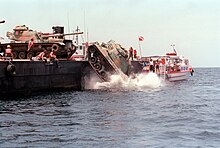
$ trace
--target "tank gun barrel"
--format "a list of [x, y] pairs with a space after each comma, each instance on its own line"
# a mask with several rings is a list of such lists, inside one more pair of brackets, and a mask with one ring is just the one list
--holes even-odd
[[0, 20], [0, 24], [3, 23], [5, 23], [5, 20], [1, 21]]
[[44, 38], [51, 37], [56, 37], [65, 36], [74, 35], [83, 34], [83, 32], [77, 32], [75, 33], [60, 34], [50, 34], [46, 35], [48, 34], [44, 34], [40, 37], [44, 37], [42, 38], [46, 37]]
[[83, 32], [74, 32], [76, 33], [71, 33], [63, 34], [64, 36], [67, 35], [74, 35], [83, 34]]

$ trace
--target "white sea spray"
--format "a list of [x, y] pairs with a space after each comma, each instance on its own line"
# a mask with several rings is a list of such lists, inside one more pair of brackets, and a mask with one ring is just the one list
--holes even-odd
[[124, 79], [119, 75], [114, 75], [110, 76], [110, 81], [108, 82], [97, 82], [94, 87], [94, 89], [111, 89], [128, 90], [132, 90], [145, 91], [145, 90], [157, 88], [162, 85], [161, 80], [155, 73], [150, 73], [146, 74], [138, 74], [134, 76], [130, 77], [126, 78], [128, 79]]

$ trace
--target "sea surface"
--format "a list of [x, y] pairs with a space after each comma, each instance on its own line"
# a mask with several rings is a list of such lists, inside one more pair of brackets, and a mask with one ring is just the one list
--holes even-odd
[[165, 82], [153, 76], [140, 77], [135, 81], [124, 82], [116, 78], [113, 82], [106, 84], [100, 83], [94, 88], [83, 91], [77, 91], [59, 92], [44, 94], [27, 98], [21, 98], [8, 101], [6, 100], [0, 100], [0, 147], [43, 147], [96, 148], [144, 148], [148, 147], [157, 148], [199, 148], [220, 147], [220, 68], [195, 68], [194, 76], [185, 81], [179, 82]]

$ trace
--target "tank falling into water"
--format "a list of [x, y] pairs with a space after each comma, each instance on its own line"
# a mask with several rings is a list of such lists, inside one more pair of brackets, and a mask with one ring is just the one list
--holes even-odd
[[89, 46], [88, 49], [88, 60], [90, 64], [99, 77], [104, 81], [109, 81], [109, 76], [113, 74], [118, 74], [124, 79], [126, 79], [129, 74], [130, 70], [130, 64], [129, 62], [127, 53], [125, 49], [119, 44], [111, 40], [107, 44], [103, 43], [100, 45], [97, 43], [95, 43]]

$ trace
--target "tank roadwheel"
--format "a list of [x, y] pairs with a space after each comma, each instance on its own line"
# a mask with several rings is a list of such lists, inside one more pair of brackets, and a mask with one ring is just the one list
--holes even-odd
[[13, 59], [17, 59], [18, 55], [18, 53], [16, 52], [12, 52], [13, 56]]
[[97, 64], [94, 64], [95, 69], [97, 70], [101, 70], [102, 69], [102, 65], [99, 63], [95, 63]]
[[18, 56], [19, 56], [19, 59], [25, 59], [25, 52], [20, 52]]
[[97, 58], [95, 57], [91, 57], [91, 63], [93, 63], [93, 64], [97, 62]]
[[30, 59], [33, 57], [34, 57], [34, 53], [30, 52], [27, 54], [27, 58]]
[[107, 75], [105, 71], [101, 71], [100, 74], [102, 77], [106, 77], [106, 75]]
[[95, 48], [91, 47], [90, 46], [89, 51], [90, 53], [94, 53], [95, 52]]

